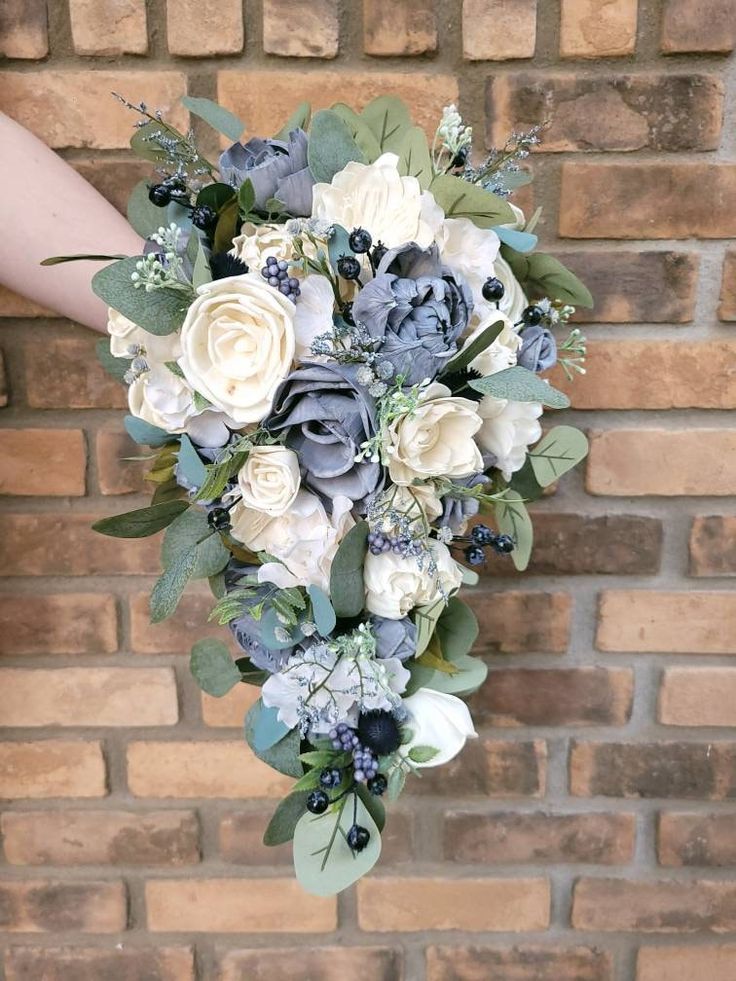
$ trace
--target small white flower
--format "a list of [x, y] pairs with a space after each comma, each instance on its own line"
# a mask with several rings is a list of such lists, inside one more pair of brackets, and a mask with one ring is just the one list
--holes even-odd
[[522, 345], [522, 339], [517, 329], [509, 318], [500, 311], [491, 310], [474, 331], [464, 340], [464, 345], [468, 345], [483, 333], [486, 328], [496, 323], [500, 320], [504, 325], [501, 331], [489, 347], [470, 362], [470, 367], [479, 372], [481, 376], [485, 377], [513, 366], [517, 364], [518, 353]]
[[134, 380], [128, 391], [130, 414], [170, 433], [188, 433], [199, 445], [211, 447], [223, 446], [229, 436], [229, 428], [237, 429], [237, 424], [224, 414], [212, 408], [201, 411], [195, 407], [193, 391], [186, 381], [163, 365], [153, 365], [151, 369]]

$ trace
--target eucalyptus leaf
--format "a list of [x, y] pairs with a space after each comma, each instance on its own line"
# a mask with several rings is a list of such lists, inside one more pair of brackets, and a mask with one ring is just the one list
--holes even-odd
[[382, 832], [384, 828], [386, 817], [385, 808], [380, 798], [374, 795], [370, 792], [365, 784], [358, 784], [356, 789], [359, 797], [373, 819], [379, 831]]
[[414, 612], [414, 621], [417, 629], [415, 658], [421, 656], [427, 648], [436, 627], [437, 622], [445, 607], [445, 599], [439, 599], [432, 604], [416, 608]]
[[206, 249], [200, 240], [198, 242], [197, 248], [192, 271], [192, 284], [195, 289], [212, 281], [212, 275]]
[[405, 697], [423, 688], [427, 688], [460, 697], [468, 696], [478, 689], [485, 682], [488, 672], [488, 668], [484, 661], [476, 656], [464, 655], [452, 661], [457, 670], [452, 676], [439, 671], [434, 671], [416, 662], [409, 663], [411, 678], [404, 693]]
[[359, 521], [346, 535], [341, 542], [333, 560], [330, 573], [330, 597], [337, 617], [353, 617], [359, 615], [363, 610], [365, 599], [363, 568], [367, 547], [367, 539], [369, 528], [367, 521]]
[[234, 142], [238, 140], [244, 129], [244, 124], [233, 113], [209, 99], [185, 96], [180, 99], [182, 104], [190, 112], [202, 119], [213, 128], [227, 137]]
[[165, 210], [153, 204], [149, 198], [149, 181], [143, 180], [137, 183], [130, 194], [127, 204], [127, 215], [128, 221], [137, 233], [143, 238], [147, 238], [165, 223]]
[[545, 487], [550, 485], [584, 459], [588, 451], [588, 440], [584, 433], [574, 427], [566, 426], [558, 426], [549, 431], [544, 437], [529, 453], [529, 457], [534, 475], [540, 486]]
[[468, 653], [476, 642], [479, 632], [479, 628], [477, 618], [469, 606], [456, 596], [450, 598], [439, 618], [437, 623], [436, 632], [444, 657], [454, 663], [457, 658]]
[[160, 623], [174, 613], [186, 586], [193, 574], [197, 561], [197, 551], [193, 549], [179, 555], [163, 572], [154, 585], [150, 598], [150, 618], [152, 623]]
[[208, 524], [206, 513], [201, 507], [193, 506], [176, 518], [166, 530], [162, 544], [161, 559], [164, 568], [168, 568], [179, 560], [182, 554], [193, 552], [196, 559], [191, 576], [196, 579], [207, 578], [220, 572], [228, 562], [230, 554], [222, 542], [219, 534], [213, 532]]
[[493, 229], [501, 241], [521, 253], [530, 252], [537, 247], [538, 240], [537, 236], [529, 232], [506, 228], [502, 226], [497, 226]]
[[337, 274], [337, 264], [341, 256], [345, 255], [350, 256], [354, 254], [349, 243], [349, 233], [342, 226], [335, 224], [332, 231], [328, 244], [328, 253], [330, 264]]
[[481, 334], [468, 344], [467, 342], [454, 358], [448, 362], [442, 374], [452, 373], [467, 367], [473, 360], [490, 347], [502, 331], [504, 327], [504, 321], [500, 320], [486, 327]]
[[488, 394], [498, 398], [524, 402], [538, 402], [550, 408], [561, 409], [569, 407], [571, 401], [565, 394], [554, 388], [535, 373], [521, 366], [517, 365], [479, 379], [470, 379], [468, 383], [470, 387], [484, 395]]
[[506, 201], [491, 192], [458, 177], [442, 174], [434, 177], [429, 188], [438, 204], [442, 207], [447, 218], [467, 218], [480, 228], [489, 229], [500, 224], [516, 220], [512, 210]]
[[176, 441], [178, 437], [150, 424], [139, 418], [131, 415], [124, 416], [124, 426], [128, 434], [136, 443], [153, 447], [162, 446]]
[[[297, 729], [292, 730], [280, 740], [266, 750], [259, 750], [255, 748], [253, 726], [258, 714], [253, 714], [251, 708], [245, 718], [244, 731], [246, 741], [257, 757], [279, 772], [299, 779], [303, 774], [303, 767], [299, 759], [301, 739]], [[297, 784], [294, 789], [300, 789]]]
[[279, 803], [263, 835], [263, 843], [268, 846], [276, 846], [292, 840], [297, 822], [306, 813], [306, 801], [309, 795], [309, 791], [297, 791], [291, 793]]
[[294, 111], [279, 131], [275, 134], [274, 139], [281, 141], [287, 141], [291, 132], [298, 129], [307, 129], [311, 114], [311, 105], [307, 102], [301, 102]]
[[405, 104], [395, 96], [379, 96], [370, 102], [361, 112], [361, 116], [377, 140], [381, 153], [388, 152], [400, 153], [402, 141], [406, 132], [412, 125], [410, 114]]
[[93, 291], [108, 305], [148, 332], [161, 336], [173, 333], [181, 327], [188, 308], [195, 295], [191, 292], [164, 287], [147, 292], [143, 287], [135, 288], [131, 276], [142, 256], [133, 256], [113, 263], [97, 272], [92, 280]]
[[335, 611], [329, 598], [325, 592], [315, 585], [310, 585], [307, 590], [309, 596], [312, 602], [312, 606], [314, 621], [321, 636], [325, 637], [329, 636], [334, 629], [336, 624], [336, 616]]
[[190, 670], [192, 675], [201, 689], [208, 694], [217, 697], [221, 697], [228, 693], [241, 679], [241, 674], [230, 654], [227, 647], [222, 641], [211, 638], [205, 638], [195, 643], [192, 648], [190, 658]]
[[366, 158], [351, 134], [347, 125], [338, 114], [330, 110], [320, 110], [315, 114], [310, 131], [308, 147], [308, 166], [316, 182], [330, 183], [335, 174], [342, 170], [351, 161], [365, 162]]
[[478, 573], [463, 565], [458, 565], [461, 573], [463, 585], [474, 586], [479, 583], [479, 577]]
[[98, 361], [105, 371], [119, 382], [124, 382], [124, 377], [130, 366], [129, 359], [116, 357], [110, 353], [110, 338], [101, 338], [96, 343], [96, 356]]
[[278, 720], [278, 709], [264, 705], [259, 698], [249, 710], [246, 723], [249, 728], [250, 736], [249, 742], [254, 751], [258, 754], [265, 753], [283, 739], [290, 731], [289, 727]]
[[433, 167], [425, 133], [420, 127], [413, 126], [404, 133], [398, 153], [399, 157], [398, 170], [401, 175], [415, 177], [424, 191], [428, 188], [434, 176]]
[[375, 161], [381, 154], [381, 150], [377, 140], [363, 118], [350, 107], [344, 103], [337, 103], [330, 107], [345, 123], [356, 143], [363, 153], [368, 163]]
[[387, 795], [389, 800], [394, 801], [398, 799], [404, 788], [406, 780], [406, 773], [404, 769], [396, 766], [391, 772], [388, 779]]
[[[278, 617], [276, 610], [272, 607], [265, 612], [260, 621], [261, 643], [271, 650], [284, 650], [292, 647], [304, 638], [304, 634], [295, 624], [289, 629]], [[281, 639], [278, 634], [282, 631], [286, 631], [287, 639]]]
[[156, 121], [151, 121], [135, 129], [130, 139], [130, 147], [137, 156], [150, 162], [161, 163], [165, 162], [167, 158], [167, 152], [150, 138], [157, 133], [161, 133], [164, 128], [162, 124]]
[[207, 473], [205, 465], [199, 456], [190, 439], [186, 434], [182, 434], [180, 438], [180, 446], [178, 454], [178, 465], [183, 475], [189, 483], [198, 488], [206, 480]]
[[496, 518], [500, 532], [511, 536], [515, 543], [515, 547], [511, 553], [511, 557], [515, 567], [519, 571], [525, 570], [529, 563], [533, 542], [533, 526], [527, 510], [520, 495], [515, 491], [509, 490], [503, 498], [496, 501], [495, 506]]
[[557, 259], [543, 253], [535, 252], [526, 256], [502, 238], [501, 253], [509, 263], [516, 278], [520, 283], [526, 294], [532, 297], [546, 297], [576, 306], [591, 308], [595, 305], [592, 296], [586, 286]]
[[189, 501], [175, 500], [155, 504], [149, 507], [144, 508], [102, 519], [92, 525], [93, 530], [112, 537], [125, 538], [140, 538], [147, 537], [156, 533], [167, 527], [176, 518], [189, 508]]
[[90, 254], [75, 254], [49, 257], [38, 263], [42, 266], [52, 266], [70, 262], [87, 260], [92, 261], [110, 261], [128, 258], [127, 256], [118, 254], [114, 255]]
[[543, 495], [544, 489], [537, 480], [531, 461], [531, 455], [528, 453], [521, 469], [513, 473], [511, 480], [508, 485], [512, 490], [516, 491], [523, 500], [528, 501], [535, 501]]

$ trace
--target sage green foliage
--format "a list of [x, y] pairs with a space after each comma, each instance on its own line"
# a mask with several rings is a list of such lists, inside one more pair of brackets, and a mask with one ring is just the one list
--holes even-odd
[[271, 707], [266, 707], [260, 698], [251, 708], [248, 713], [251, 717], [250, 724], [250, 729], [254, 751], [261, 753], [268, 751], [283, 739], [290, 731], [288, 726], [278, 720], [278, 709]]
[[319, 110], [315, 115], [311, 126], [308, 147], [308, 165], [315, 181], [329, 183], [335, 175], [351, 161], [366, 163], [365, 156], [353, 137], [347, 125], [339, 115], [331, 110]]
[[230, 552], [223, 544], [219, 534], [209, 527], [205, 510], [195, 506], [183, 512], [167, 527], [162, 544], [161, 559], [164, 569], [173, 564], [183, 553], [191, 551], [195, 553], [196, 560], [192, 572], [192, 578], [208, 578], [223, 570], [229, 560]]
[[500, 320], [490, 325], [477, 337], [470, 343], [466, 343], [454, 358], [448, 362], [442, 374], [458, 371], [466, 367], [477, 357], [492, 345], [503, 329], [504, 321]]
[[366, 105], [361, 114], [361, 118], [373, 134], [379, 146], [380, 154], [387, 152], [400, 153], [403, 139], [406, 132], [412, 125], [410, 114], [405, 104], [399, 99], [393, 96], [379, 96]]
[[197, 553], [195, 548], [181, 553], [168, 565], [154, 585], [150, 598], [150, 618], [152, 623], [159, 623], [166, 619], [174, 613], [185, 588], [194, 573], [197, 561]]
[[268, 846], [280, 845], [292, 840], [297, 822], [306, 812], [306, 801], [310, 791], [296, 791], [291, 793], [279, 803], [263, 835], [263, 843]]
[[130, 363], [128, 359], [115, 357], [110, 352], [110, 338], [101, 338], [96, 343], [96, 352], [97, 360], [106, 372], [118, 381], [122, 383]]
[[385, 825], [386, 817], [385, 808], [380, 798], [375, 796], [370, 792], [365, 784], [358, 784], [356, 790], [359, 797], [366, 809], [370, 814], [380, 833]]
[[160, 132], [165, 128], [161, 123], [150, 121], [135, 129], [130, 141], [131, 148], [138, 157], [154, 163], [162, 163], [166, 161], [166, 152], [149, 138], [154, 134]]
[[344, 103], [336, 103], [331, 108], [344, 122], [368, 163], [375, 161], [381, 154], [380, 144], [362, 116]]
[[182, 434], [180, 438], [180, 445], [178, 455], [178, 465], [183, 475], [189, 482], [195, 486], [199, 486], [206, 478], [206, 471], [205, 466], [193, 445], [190, 439], [186, 434]]
[[413, 611], [414, 621], [417, 629], [415, 657], [419, 657], [425, 651], [434, 632], [437, 622], [445, 607], [444, 599], [439, 599], [432, 604], [417, 608]]
[[152, 505], [148, 507], [102, 519], [92, 525], [93, 530], [108, 536], [122, 538], [140, 538], [147, 537], [156, 533], [167, 527], [176, 518], [188, 509], [189, 502], [181, 500], [175, 500]]
[[589, 446], [587, 438], [584, 433], [574, 427], [566, 426], [558, 426], [549, 431], [544, 437], [528, 454], [535, 477], [542, 488], [548, 486], [583, 460], [587, 454]]
[[593, 297], [585, 285], [557, 259], [544, 253], [523, 254], [502, 243], [501, 252], [527, 295], [531, 297], [546, 297], [576, 306], [590, 308], [594, 306]]
[[[405, 694], [412, 694], [422, 687], [459, 696], [469, 695], [481, 685], [486, 677], [488, 668], [482, 660], [469, 654], [478, 636], [479, 630], [477, 620], [472, 610], [459, 597], [451, 597], [446, 606], [441, 600], [438, 611], [434, 611], [428, 619], [435, 618], [435, 630], [443, 656], [453, 669], [452, 674], [414, 660], [406, 663], [412, 675]], [[419, 634], [423, 631], [420, 623]]]
[[[257, 757], [279, 772], [297, 778], [303, 776], [303, 768], [299, 759], [300, 745], [300, 736], [296, 729], [292, 730], [280, 740], [266, 750], [259, 750], [256, 745], [254, 734], [254, 728], [260, 711], [255, 707], [262, 704], [259, 700], [248, 712], [245, 719], [244, 730], [246, 741]], [[294, 789], [300, 789], [297, 784]]]
[[180, 328], [194, 296], [193, 292], [165, 287], [158, 288], [148, 292], [143, 287], [135, 288], [131, 276], [142, 256], [135, 256], [117, 261], [97, 272], [92, 280], [93, 291], [108, 305], [150, 333], [161, 336], [171, 334]]
[[408, 753], [408, 758], [415, 763], [425, 763], [429, 762], [438, 755], [439, 750], [430, 746], [417, 745], [411, 748]]
[[458, 177], [442, 174], [434, 177], [429, 188], [438, 204], [442, 207], [447, 218], [467, 218], [480, 228], [489, 229], [497, 225], [515, 220], [513, 211], [506, 201], [491, 192]]
[[281, 129], [275, 134], [274, 139], [284, 141], [288, 140], [290, 132], [299, 129], [307, 129], [311, 115], [311, 105], [307, 102], [303, 102], [299, 104]]
[[241, 679], [241, 674], [230, 654], [227, 647], [222, 641], [212, 638], [207, 638], [199, 641], [193, 645], [190, 657], [190, 672], [201, 689], [208, 694], [217, 697], [221, 697], [228, 693]]
[[315, 624], [321, 636], [326, 637], [330, 635], [336, 624], [336, 616], [335, 611], [329, 598], [325, 592], [315, 585], [310, 585], [307, 590], [309, 596], [312, 604], [312, 613]]
[[404, 132], [398, 153], [399, 157], [398, 170], [401, 175], [415, 177], [423, 190], [428, 190], [434, 175], [430, 153], [425, 133], [420, 127], [413, 126]]
[[341, 542], [332, 563], [330, 574], [330, 593], [331, 601], [337, 617], [357, 617], [363, 610], [365, 598], [363, 568], [367, 547], [367, 537], [370, 529], [367, 521], [359, 521], [346, 535]]
[[118, 255], [91, 254], [84, 253], [80, 254], [74, 254], [48, 257], [39, 263], [42, 266], [50, 266], [62, 264], [70, 262], [87, 260], [90, 261], [109, 261], [127, 258], [126, 256], [117, 254]]
[[499, 531], [512, 537], [515, 543], [515, 547], [511, 554], [511, 558], [515, 567], [519, 571], [524, 571], [527, 567], [529, 562], [533, 544], [533, 526], [527, 510], [520, 494], [514, 490], [509, 490], [503, 498], [495, 502], [495, 512]]
[[471, 379], [468, 383], [470, 387], [484, 395], [488, 394], [498, 398], [524, 402], [538, 402], [551, 408], [561, 409], [569, 407], [571, 401], [565, 394], [554, 388], [535, 373], [519, 365], [515, 365], [480, 379]]
[[137, 417], [127, 414], [124, 418], [124, 426], [129, 436], [138, 444], [153, 447], [160, 447], [177, 441], [178, 437]]
[[212, 281], [212, 275], [206, 249], [199, 240], [193, 265], [192, 278], [192, 284], [195, 289]]
[[149, 181], [141, 180], [134, 186], [127, 203], [127, 217], [130, 224], [141, 237], [147, 238], [165, 223], [165, 209], [154, 205], [149, 198]]
[[210, 99], [185, 96], [181, 98], [182, 105], [190, 112], [202, 119], [213, 128], [233, 141], [237, 141], [244, 129], [244, 124], [230, 111]]

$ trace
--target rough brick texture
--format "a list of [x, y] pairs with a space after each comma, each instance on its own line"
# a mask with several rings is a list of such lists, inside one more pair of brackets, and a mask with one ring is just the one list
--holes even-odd
[[[339, 100], [360, 107], [377, 94], [397, 93], [431, 137], [443, 105], [456, 103], [473, 129], [478, 157], [516, 130], [550, 119], [541, 148], [529, 162], [538, 179], [511, 198], [530, 214], [541, 204], [540, 248], [559, 258], [590, 285], [596, 308], [576, 311], [572, 321], [588, 339], [587, 374], [570, 383], [559, 370], [548, 377], [572, 399], [572, 410], [546, 421], [580, 425], [592, 441], [589, 461], [534, 506], [535, 547], [527, 573], [517, 574], [507, 559], [489, 561], [469, 598], [482, 627], [476, 651], [489, 664], [489, 682], [471, 701], [479, 738], [444, 768], [427, 769], [389, 809], [380, 865], [371, 878], [337, 902], [303, 896], [292, 880], [290, 847], [262, 845], [263, 828], [291, 781], [255, 759], [242, 740], [242, 719], [259, 690], [242, 684], [221, 700], [199, 693], [188, 675], [191, 643], [218, 630], [206, 621], [213, 602], [205, 582], [189, 589], [174, 619], [151, 627], [148, 594], [159, 569], [159, 539], [117, 540], [90, 531], [94, 519], [147, 504], [146, 464], [122, 428], [123, 392], [97, 367], [92, 334], [0, 286], [0, 666], [0, 975], [7, 981], [730, 981], [736, 978], [736, 708], [736, 435], [736, 157], [734, 150], [736, 7], [733, 0], [162, 0], [0, 0], [0, 108], [36, 132], [124, 214], [129, 191], [152, 170], [128, 151], [133, 116], [111, 99], [110, 90], [163, 109], [179, 128], [189, 125], [180, 95], [217, 97], [246, 123], [246, 136], [274, 134], [301, 99], [321, 108]], [[195, 119], [209, 159], [216, 159], [219, 136]]]

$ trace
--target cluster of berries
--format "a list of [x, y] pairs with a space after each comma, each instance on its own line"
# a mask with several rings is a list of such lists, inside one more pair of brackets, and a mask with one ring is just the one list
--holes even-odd
[[[331, 730], [329, 734], [334, 749], [352, 753], [355, 780], [360, 783], [370, 783], [378, 774], [378, 758], [371, 749], [361, 743], [359, 736], [344, 723], [340, 723], [337, 727]], [[339, 770], [323, 771], [320, 781], [324, 787], [325, 785], [322, 779], [326, 773], [340, 774]]]
[[191, 205], [189, 198], [189, 193], [183, 180], [179, 175], [173, 175], [150, 187], [148, 193], [149, 200], [157, 207], [166, 207], [169, 203], [174, 202], [190, 209], [192, 224], [197, 228], [209, 234], [213, 231], [218, 219], [217, 210], [207, 205]]
[[504, 534], [498, 534], [483, 524], [473, 526], [470, 537], [470, 543], [464, 552], [466, 560], [472, 565], [482, 565], [485, 561], [485, 548], [490, 547], [497, 555], [506, 555], [513, 551], [515, 544], [511, 536]]
[[392, 551], [396, 554], [405, 554], [411, 545], [411, 540], [407, 535], [393, 536], [388, 536], [378, 532], [370, 532], [367, 537], [367, 542], [369, 550], [373, 555], [377, 555], [387, 552]]
[[278, 289], [285, 296], [295, 302], [300, 293], [300, 284], [297, 278], [289, 276], [287, 260], [278, 260], [274, 255], [266, 258], [266, 265], [262, 267], [261, 274], [271, 286]]

